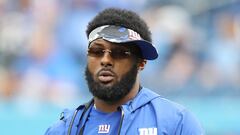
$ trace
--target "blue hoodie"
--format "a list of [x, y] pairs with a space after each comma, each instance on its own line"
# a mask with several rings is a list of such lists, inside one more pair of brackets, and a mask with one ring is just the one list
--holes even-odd
[[[185, 135], [204, 135], [203, 131], [200, 125], [193, 115], [183, 107], [180, 105], [168, 100], [161, 97], [157, 94], [146, 88], [142, 88], [142, 89], [134, 99], [129, 101], [125, 104], [120, 107], [122, 112], [121, 120], [118, 134], [125, 135]], [[60, 120], [52, 126], [47, 129], [45, 135], [74, 135], [79, 134], [81, 127], [83, 127], [89, 113], [90, 113], [91, 107], [93, 107], [92, 100], [89, 104], [81, 105], [74, 111], [65, 110]]]

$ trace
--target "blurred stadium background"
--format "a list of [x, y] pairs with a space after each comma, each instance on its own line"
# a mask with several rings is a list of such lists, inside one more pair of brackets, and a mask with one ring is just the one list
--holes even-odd
[[147, 66], [142, 73], [142, 84], [156, 91], [164, 97], [180, 103], [184, 105], [195, 114], [202, 124], [205, 130], [207, 135], [240, 135], [240, 1], [234, 0], [200, 0], [196, 1], [190, 0], [181, 1], [177, 0], [111, 0], [0, 0], [0, 135], [39, 135], [44, 134], [45, 130], [59, 118], [59, 114], [65, 107], [72, 108], [76, 107], [81, 103], [88, 101], [91, 97], [86, 86], [84, 78], [84, 72], [86, 61], [87, 40], [85, 34], [86, 25], [91, 18], [104, 8], [109, 7], [118, 7], [130, 9], [139, 13], [142, 17], [146, 19], [153, 35], [153, 41], [159, 52], [160, 56], [156, 61], [149, 61]]

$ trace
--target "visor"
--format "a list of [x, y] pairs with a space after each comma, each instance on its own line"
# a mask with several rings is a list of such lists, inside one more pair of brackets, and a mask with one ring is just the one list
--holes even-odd
[[110, 25], [106, 25], [95, 28], [89, 35], [89, 44], [93, 41], [97, 39], [101, 38], [110, 42], [115, 43], [134, 43], [137, 45], [138, 45], [141, 50], [142, 55], [144, 59], [151, 60], [157, 59], [158, 55], [156, 48], [149, 42], [141, 38], [141, 36], [136, 32], [132, 30], [121, 26]]

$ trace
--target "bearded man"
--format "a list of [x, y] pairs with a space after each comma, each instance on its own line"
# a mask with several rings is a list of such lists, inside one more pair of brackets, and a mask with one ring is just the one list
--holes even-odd
[[119, 135], [192, 135], [202, 135], [203, 133], [201, 126], [192, 114], [180, 105], [161, 97], [152, 91], [140, 85], [139, 74], [144, 68], [148, 60], [153, 60], [158, 57], [158, 53], [152, 43], [151, 34], [148, 27], [144, 21], [134, 12], [123, 9], [109, 8], [102, 11], [89, 23], [86, 31], [88, 39], [87, 64], [85, 74], [89, 89], [93, 96], [91, 101], [79, 107], [72, 111], [66, 110], [60, 120], [46, 131], [45, 135], [94, 135], [98, 134]]

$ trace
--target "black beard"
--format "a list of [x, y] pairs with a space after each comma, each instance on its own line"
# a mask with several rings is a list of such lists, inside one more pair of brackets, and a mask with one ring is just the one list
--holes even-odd
[[118, 101], [127, 95], [133, 87], [134, 84], [136, 80], [138, 70], [137, 65], [138, 64], [134, 64], [131, 68], [122, 78], [119, 82], [117, 82], [111, 86], [106, 86], [100, 83], [95, 81], [93, 77], [93, 74], [89, 71], [88, 67], [86, 67], [85, 74], [86, 79], [88, 84], [89, 90], [92, 94], [93, 96], [98, 98], [110, 104], [116, 103]]

